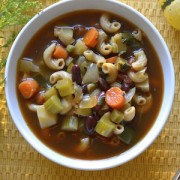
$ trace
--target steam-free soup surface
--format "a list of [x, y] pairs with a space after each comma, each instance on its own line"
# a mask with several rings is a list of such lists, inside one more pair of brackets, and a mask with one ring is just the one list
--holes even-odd
[[[38, 83], [41, 83], [39, 92], [29, 99], [24, 99], [18, 88], [17, 89], [18, 99], [20, 108], [25, 120], [30, 128], [38, 138], [50, 148], [60, 153], [69, 157], [73, 157], [83, 159], [99, 159], [111, 157], [119, 154], [131, 148], [135, 144], [143, 138], [152, 126], [156, 119], [161, 105], [163, 94], [163, 82], [162, 71], [159, 59], [155, 51], [146, 36], [146, 32], [141, 32], [143, 37], [140, 41], [134, 38], [132, 41], [124, 41], [123, 43], [127, 45], [125, 52], [111, 53], [103, 56], [96, 47], [87, 47], [95, 53], [102, 56], [106, 59], [111, 57], [118, 56], [126, 60], [129, 69], [124, 72], [118, 69], [118, 76], [115, 81], [121, 85], [121, 89], [126, 95], [131, 88], [136, 88], [136, 94], [145, 97], [151, 97], [151, 102], [144, 105], [138, 105], [133, 99], [130, 105], [136, 108], [135, 117], [130, 121], [122, 120], [119, 124], [124, 127], [124, 130], [128, 131], [125, 138], [127, 140], [122, 140], [121, 134], [118, 135], [113, 133], [107, 137], [103, 134], [99, 134], [94, 125], [93, 133], [88, 132], [85, 123], [87, 120], [88, 116], [83, 117], [77, 114], [73, 115], [78, 119], [79, 125], [79, 129], [75, 131], [62, 130], [62, 122], [65, 117], [69, 115], [68, 113], [63, 115], [58, 114], [58, 120], [55, 125], [45, 128], [41, 128], [36, 112], [32, 112], [28, 107], [28, 104], [37, 104], [37, 97], [39, 93], [45, 93], [47, 89], [53, 86], [49, 81], [49, 76], [56, 71], [44, 65], [43, 56], [44, 50], [53, 43], [62, 45], [64, 48], [68, 48], [58, 39], [60, 38], [54, 36], [54, 29], [61, 27], [70, 27], [73, 31], [73, 38], [76, 40], [71, 44], [73, 47], [78, 39], [82, 40], [87, 32], [94, 26], [98, 31], [102, 30], [104, 31], [100, 24], [100, 18], [104, 12], [100, 11], [79, 11], [64, 15], [50, 22], [36, 33], [26, 46], [20, 60], [32, 60], [33, 64], [41, 67], [41, 76], [36, 73], [27, 73], [17, 70], [17, 86], [26, 78], [35, 78]], [[132, 70], [132, 65], [134, 57], [133, 53], [141, 50], [143, 50], [147, 58], [146, 72], [148, 75], [148, 80], [150, 88], [148, 92], [143, 92], [136, 87], [136, 83], [131, 80], [132, 84], [126, 84], [124, 78], [130, 71], [137, 72], [137, 70]], [[126, 39], [128, 34], [132, 35], [132, 32], [137, 32], [138, 27], [124, 19], [108, 12], [105, 12], [110, 15], [111, 22], [119, 22], [121, 25], [121, 29], [114, 33], [105, 32], [108, 37], [104, 43], [108, 43], [115, 34], [123, 33]], [[91, 116], [96, 116], [97, 119], [96, 126], [103, 115], [108, 112], [112, 113], [114, 109], [110, 106], [106, 104], [107, 109], [103, 110], [101, 109], [97, 111], [95, 107], [91, 108], [92, 112]], [[79, 148], [80, 140], [84, 138], [89, 138], [90, 142], [88, 146], [85, 150]], [[68, 52], [68, 56], [73, 58], [72, 65], [78, 64], [78, 58], [83, 55], [72, 54], [74, 52]], [[105, 74], [98, 66], [100, 75], [107, 83], [108, 74]], [[96, 84], [98, 89], [100, 89], [100, 93], [104, 92], [107, 97], [107, 90], [101, 89], [98, 81]], [[84, 84], [81, 82], [79, 86], [84, 90]], [[62, 70], [67, 71], [68, 66], [64, 66]], [[131, 47], [128, 43], [134, 43], [135, 47]], [[85, 72], [81, 74], [83, 79], [83, 77], [87, 70], [85, 67]], [[123, 108], [115, 110], [124, 112]], [[110, 90], [111, 83], [108, 82]], [[44, 77], [42, 79], [42, 73]], [[87, 93], [83, 93], [84, 96]], [[40, 105], [42, 102], [38, 102]], [[99, 94], [97, 96], [98, 99]]]

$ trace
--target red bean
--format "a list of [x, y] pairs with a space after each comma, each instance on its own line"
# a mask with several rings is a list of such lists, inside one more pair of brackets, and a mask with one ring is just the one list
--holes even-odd
[[74, 38], [77, 39], [83, 37], [87, 31], [86, 27], [81, 25], [78, 25], [74, 26]]
[[94, 129], [97, 123], [97, 120], [92, 116], [88, 116], [85, 121], [85, 127], [87, 134], [92, 135], [94, 133]]
[[109, 83], [108, 85], [107, 81], [100, 77], [98, 81], [99, 87], [102, 89], [100, 90], [106, 91], [110, 88]]
[[75, 82], [79, 85], [81, 85], [82, 81], [81, 72], [79, 65], [75, 64], [72, 68], [72, 78], [73, 82]]

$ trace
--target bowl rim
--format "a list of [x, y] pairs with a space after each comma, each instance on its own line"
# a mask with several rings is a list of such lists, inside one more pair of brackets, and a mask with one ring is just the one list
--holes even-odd
[[[110, 158], [97, 160], [84, 160], [67, 157], [56, 152], [49, 148], [40, 141], [30, 130], [26, 131], [23, 130], [21, 125], [18, 124], [19, 118], [18, 120], [14, 119], [17, 117], [16, 111], [15, 113], [11, 102], [10, 89], [11, 87], [8, 82], [8, 74], [12, 57], [14, 50], [18, 43], [21, 37], [29, 26], [31, 26], [39, 18], [44, 14], [55, 8], [55, 7], [74, 2], [74, 0], [64, 0], [51, 5], [46, 8], [39, 13], [34, 16], [21, 30], [13, 44], [9, 54], [5, 70], [5, 78], [7, 79], [7, 83], [5, 85], [5, 92], [7, 100], [7, 104], [12, 118], [17, 128], [21, 134], [31, 146], [35, 149], [41, 154], [50, 160], [56, 163], [70, 168], [82, 170], [101, 170], [115, 167], [123, 164], [133, 159], [147, 149], [157, 137], [160, 133], [165, 124], [166, 123], [170, 113], [174, 98], [175, 87], [175, 83], [174, 68], [172, 59], [167, 46], [161, 35], [151, 22], [148, 19], [135, 9], [124, 3], [114, 0], [102, 0], [103, 2], [107, 3], [112, 3], [115, 5], [120, 6], [126, 9], [127, 11], [132, 13], [137, 16], [145, 22], [150, 27], [153, 32], [157, 37], [163, 47], [164, 51], [166, 51], [166, 55], [169, 61], [169, 66], [171, 74], [171, 93], [168, 98], [168, 104], [165, 109], [164, 114], [163, 122], [158, 122], [156, 125], [157, 129], [153, 128], [155, 125], [155, 122], [146, 135], [135, 145], [127, 151], [116, 156]], [[92, 3], [97, 0], [88, 1], [90, 0], [83, 0], [81, 1]], [[148, 138], [145, 137], [151, 137], [148, 142], [144, 141]], [[140, 150], [139, 146], [144, 146]], [[130, 153], [134, 151], [136, 153]], [[44, 25], [48, 23], [47, 21]], [[75, 0], [78, 1], [82, 0]], [[42, 150], [45, 149], [45, 151]], [[48, 153], [51, 152], [51, 154]], [[92, 9], [94, 8], [89, 8]], [[32, 39], [32, 34], [31, 37]]]

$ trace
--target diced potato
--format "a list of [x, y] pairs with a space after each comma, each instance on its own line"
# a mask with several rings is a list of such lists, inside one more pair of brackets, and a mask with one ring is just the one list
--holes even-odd
[[39, 120], [40, 126], [42, 129], [50, 127], [56, 124], [57, 122], [58, 117], [57, 116], [56, 114], [53, 114], [49, 112], [45, 109], [44, 105], [40, 105], [42, 106], [38, 106], [37, 111], [37, 115]]

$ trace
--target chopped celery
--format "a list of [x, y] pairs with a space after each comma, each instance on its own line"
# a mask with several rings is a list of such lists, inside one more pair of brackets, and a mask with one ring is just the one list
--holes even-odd
[[66, 48], [66, 50], [70, 53], [74, 51], [75, 50], [75, 46], [73, 45], [68, 45]]
[[56, 95], [51, 96], [44, 104], [45, 108], [48, 112], [55, 114], [58, 114], [63, 108], [60, 100], [58, 96]]
[[90, 108], [86, 108], [80, 109], [82, 108], [78, 108], [76, 109], [75, 110], [75, 114], [82, 116], [88, 116], [92, 114], [92, 110]]
[[118, 124], [123, 120], [124, 116], [124, 114], [122, 112], [115, 109], [114, 109], [111, 114], [110, 117], [113, 122]]
[[62, 130], [71, 131], [77, 131], [78, 129], [78, 118], [74, 116], [68, 116], [64, 118], [62, 124], [61, 128]]
[[37, 109], [37, 114], [40, 125], [41, 128], [43, 129], [51, 126], [56, 124], [57, 122], [58, 117], [57, 116], [56, 114], [53, 114], [49, 112], [45, 109], [44, 105], [40, 105], [42, 106], [38, 106]]
[[73, 80], [67, 79], [61, 79], [63, 80], [59, 80], [56, 84], [57, 85], [55, 85], [57, 89], [59, 92], [60, 96], [64, 97], [65, 96], [72, 95], [74, 92], [74, 87], [72, 81]]
[[51, 96], [56, 95], [58, 95], [56, 88], [53, 86], [51, 88], [47, 90], [44, 94], [45, 100], [48, 100]]
[[74, 63], [70, 63], [67, 68], [67, 72], [70, 73], [72, 72], [72, 68], [74, 65]]
[[120, 140], [126, 144], [130, 144], [134, 141], [135, 137], [135, 131], [129, 126], [128, 126], [124, 127], [124, 129], [123, 133], [122, 133], [119, 135], [118, 136]]
[[99, 134], [105, 137], [110, 137], [113, 133], [116, 127], [116, 125], [112, 122], [110, 120], [110, 113], [108, 112], [109, 113], [105, 113], [98, 122], [95, 128], [95, 131]]

